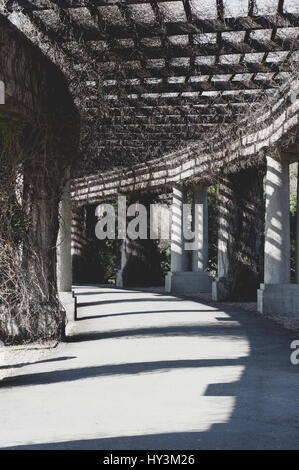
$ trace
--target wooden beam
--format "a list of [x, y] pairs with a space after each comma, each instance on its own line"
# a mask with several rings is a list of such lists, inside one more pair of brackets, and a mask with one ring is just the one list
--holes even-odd
[[103, 92], [107, 94], [118, 94], [122, 96], [125, 94], [136, 94], [159, 93], [179, 93], [213, 91], [251, 90], [256, 89], [258, 90], [279, 88], [279, 81], [263, 80], [253, 80], [242, 81], [238, 80], [232, 81], [203, 81], [184, 83], [169, 83], [165, 82], [153, 84], [149, 84], [143, 83], [139, 85], [125, 84], [120, 83], [111, 86], [103, 87]]

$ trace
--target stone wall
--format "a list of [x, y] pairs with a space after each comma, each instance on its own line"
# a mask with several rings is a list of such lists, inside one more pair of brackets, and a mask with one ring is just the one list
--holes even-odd
[[58, 228], [58, 206], [65, 181], [65, 169], [72, 165], [76, 158], [79, 139], [79, 118], [64, 76], [53, 64], [14, 27], [5, 19], [0, 16], [0, 79], [5, 83], [5, 103], [0, 106], [0, 228], [0, 308], [1, 312], [0, 337], [8, 341], [20, 341], [38, 338], [60, 337], [63, 333], [63, 315], [58, 305], [56, 293], [56, 243]]

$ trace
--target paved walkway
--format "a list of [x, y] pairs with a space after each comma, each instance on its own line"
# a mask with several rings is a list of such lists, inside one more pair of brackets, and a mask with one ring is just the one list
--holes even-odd
[[48, 358], [15, 370], [14, 376], [3, 382], [0, 388], [0, 447], [14, 447], [30, 449], [283, 449], [299, 449], [299, 366], [290, 365], [290, 343], [295, 336], [275, 324], [252, 314], [219, 305], [181, 299], [156, 293], [106, 288], [85, 287], [78, 290], [79, 315], [71, 341], [58, 347]]

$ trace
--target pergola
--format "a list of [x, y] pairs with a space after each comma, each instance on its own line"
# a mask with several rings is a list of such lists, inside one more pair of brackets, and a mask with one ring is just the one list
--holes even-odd
[[297, 0], [169, 0], [133, 0], [121, 1], [47, 0], [2, 1], [1, 11], [60, 67], [67, 77], [82, 118], [81, 157], [76, 176], [96, 174], [100, 170], [110, 170], [119, 167], [130, 167], [187, 147], [191, 144], [215, 138], [235, 125], [239, 126], [267, 97], [271, 97], [292, 75], [298, 63], [299, 6]]
[[[15, 311], [22, 310], [32, 322], [25, 332], [29, 338], [36, 334], [33, 312], [52, 312], [50, 334], [47, 321], [42, 321], [39, 335], [47, 337], [61, 335], [63, 319], [59, 304], [73, 317], [71, 242], [79, 240], [77, 258], [79, 266], [84, 257], [86, 218], [100, 202], [115, 201], [118, 195], [129, 195], [133, 202], [157, 200], [156, 194], [171, 195], [171, 265], [166, 277], [166, 291], [212, 293], [213, 300], [242, 299], [258, 299], [258, 312], [273, 314], [298, 314], [299, 285], [291, 282], [289, 168], [291, 162], [298, 161], [299, 87], [298, 53], [299, 9], [298, 0], [112, 0], [0, 0], [0, 78], [7, 87], [7, 115], [3, 121], [11, 132], [2, 132], [3, 150], [1, 157], [8, 176], [2, 175], [1, 212], [4, 216], [5, 237], [0, 243], [3, 254], [0, 277], [7, 279], [7, 266], [11, 266], [11, 277], [2, 297], [8, 306], [4, 332]], [[123, 245], [122, 265], [117, 279], [129, 286], [142, 281], [151, 282], [157, 271], [145, 269], [152, 257], [150, 250], [143, 256], [141, 239], [135, 244], [127, 237]], [[208, 272], [208, 188], [217, 184], [217, 276], [213, 281]], [[190, 255], [185, 247], [184, 206], [190, 195], [195, 247]], [[28, 258], [33, 268], [24, 268], [22, 253], [32, 252], [32, 247], [36, 247], [37, 255]], [[16, 193], [15, 176], [20, 176], [24, 182], [22, 203]], [[23, 218], [31, 229], [20, 233], [20, 241], [15, 234], [15, 219], [22, 229]], [[27, 299], [24, 307], [14, 293], [20, 292]], [[15, 116], [20, 117], [18, 132], [14, 132]], [[40, 290], [33, 295], [28, 280]], [[20, 261], [16, 256], [21, 242]], [[296, 245], [299, 250], [299, 224]]]

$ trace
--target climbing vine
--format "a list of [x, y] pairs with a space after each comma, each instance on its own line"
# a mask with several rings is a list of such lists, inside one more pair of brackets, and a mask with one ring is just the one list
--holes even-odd
[[13, 119], [0, 119], [0, 287], [0, 338], [10, 342], [62, 337], [64, 317], [61, 311], [56, 297], [55, 276], [55, 249], [58, 226], [58, 205], [61, 193], [63, 166], [66, 164], [57, 152], [57, 137], [53, 136], [46, 119], [39, 116], [39, 120]]

